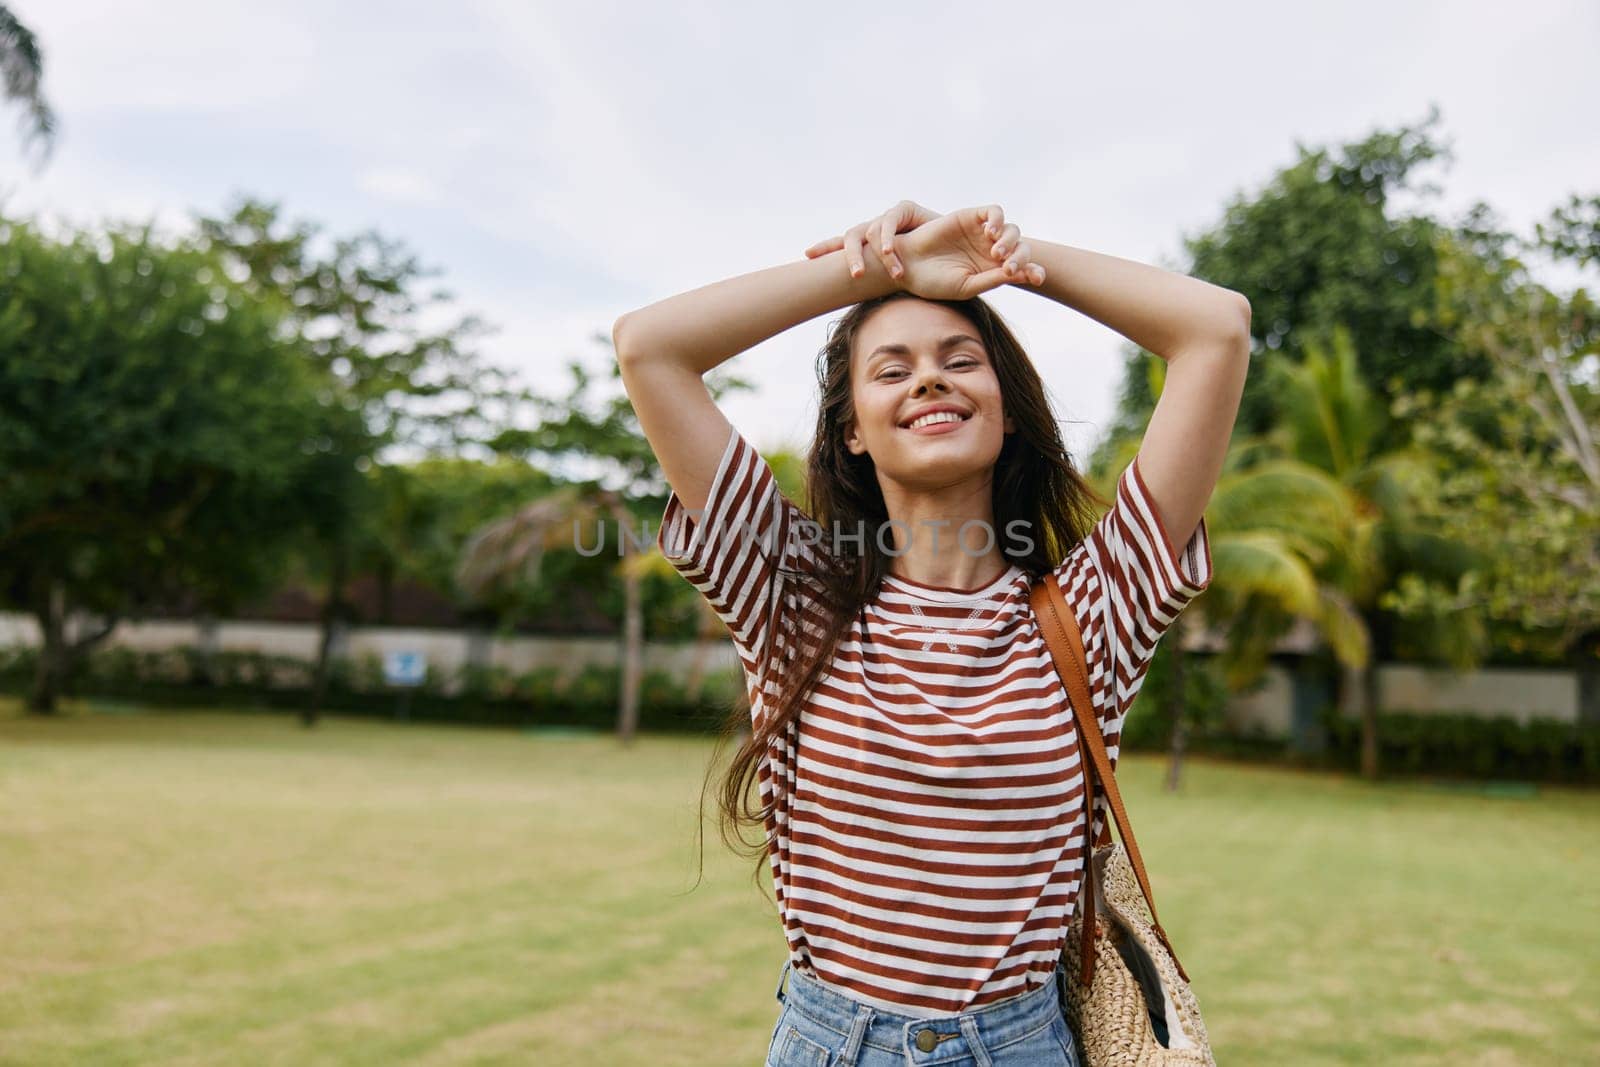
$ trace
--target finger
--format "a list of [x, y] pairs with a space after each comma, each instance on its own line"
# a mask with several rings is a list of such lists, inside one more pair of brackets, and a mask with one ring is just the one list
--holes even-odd
[[902, 219], [898, 213], [893, 215], [886, 215], [875, 224], [876, 230], [874, 242], [883, 261], [892, 278], [899, 279], [903, 274], [903, 267], [896, 253], [895, 246], [895, 238], [896, 228]]
[[995, 243], [992, 249], [993, 258], [999, 259], [1007, 257], [1016, 246], [1020, 238], [1020, 229], [1016, 224], [1010, 223], [1005, 225], [999, 238]]
[[899, 233], [907, 232], [939, 217], [939, 214], [909, 200], [902, 200], [886, 214], [894, 218], [894, 232]]
[[1028, 269], [1028, 278], [1034, 285], [1038, 286], [1043, 285], [1046, 277], [1045, 269], [1041, 266], [1036, 264], [1031, 264]]
[[839, 250], [843, 247], [844, 242], [842, 236], [836, 236], [825, 240], [814, 243], [805, 250], [806, 258], [814, 258]]
[[867, 225], [863, 237], [863, 241], [868, 252], [881, 260], [886, 270], [890, 269], [889, 264], [882, 252], [881, 243], [881, 234], [883, 226], [883, 220], [880, 216]]
[[916, 228], [928, 219], [928, 211], [908, 200], [901, 200], [884, 215], [881, 243], [881, 253], [892, 277], [898, 280], [903, 278], [905, 271], [903, 262], [898, 253], [898, 243], [895, 238], [898, 233], [907, 232]]
[[860, 226], [849, 229], [844, 236], [843, 248], [846, 256], [846, 260], [851, 276], [857, 278], [862, 277], [865, 272], [863, 253], [864, 230]]
[[1031, 248], [1027, 241], [1020, 241], [1013, 250], [1007, 253], [1005, 266], [1008, 271], [1015, 275], [1023, 272], [1025, 268], [1031, 265]]
[[896, 233], [903, 233], [914, 229], [938, 217], [938, 213], [934, 212], [914, 202], [907, 200], [902, 200], [896, 207], [895, 211], [896, 219]]
[[1004, 224], [1004, 213], [1000, 206], [995, 203], [979, 209], [979, 217], [983, 220], [985, 233], [993, 239], [1000, 239]]
[[977, 295], [1005, 284], [1011, 281], [1002, 267], [997, 267], [989, 270], [970, 276], [966, 283], [964, 296], [968, 297]]

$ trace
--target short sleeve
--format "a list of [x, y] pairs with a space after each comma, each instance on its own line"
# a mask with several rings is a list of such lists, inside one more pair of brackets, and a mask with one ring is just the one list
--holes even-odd
[[1113, 504], [1055, 573], [1079, 620], [1090, 668], [1097, 714], [1109, 756], [1114, 768], [1126, 714], [1144, 679], [1160, 638], [1192, 600], [1209, 586], [1213, 574], [1208, 529], [1202, 516], [1184, 546], [1173, 546], [1140, 473], [1137, 455], [1119, 477]]
[[687, 508], [674, 490], [665, 507], [657, 543], [665, 559], [698, 590], [729, 629], [751, 687], [751, 716], [757, 716], [761, 706], [754, 688], [783, 597], [784, 570], [797, 570], [815, 551], [802, 533], [804, 524], [816, 525], [780, 491], [770, 466], [735, 427], [720, 460], [703, 510]]

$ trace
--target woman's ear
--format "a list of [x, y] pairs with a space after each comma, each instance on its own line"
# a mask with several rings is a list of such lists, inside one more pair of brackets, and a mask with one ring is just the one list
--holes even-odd
[[1003, 430], [1005, 434], [1010, 434], [1015, 432], [1015, 426], [1014, 419], [1009, 415], [1004, 415]]
[[853, 420], [845, 427], [844, 436], [844, 441], [848, 450], [854, 455], [861, 455], [865, 450], [857, 431], [857, 423]]

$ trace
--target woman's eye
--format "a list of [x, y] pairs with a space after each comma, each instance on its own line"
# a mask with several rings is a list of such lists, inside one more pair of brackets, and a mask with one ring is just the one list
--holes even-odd
[[[947, 365], [948, 369], [965, 369], [979, 365], [979, 361], [971, 357], [960, 357]], [[901, 375], [908, 373], [902, 368], [887, 368], [877, 375], [877, 380], [883, 380], [895, 375]]]

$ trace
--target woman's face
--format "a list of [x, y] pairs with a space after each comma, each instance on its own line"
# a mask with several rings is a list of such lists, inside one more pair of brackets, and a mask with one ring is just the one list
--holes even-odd
[[[845, 431], [845, 443], [853, 454], [869, 453], [879, 474], [908, 488], [931, 489], [946, 486], [978, 473], [989, 473], [998, 458], [1005, 435], [1016, 428], [1004, 411], [998, 377], [974, 326], [961, 314], [943, 305], [916, 298], [897, 299], [874, 311], [856, 331], [850, 364], [855, 418]], [[921, 416], [942, 409], [946, 412], [931, 423]]]

